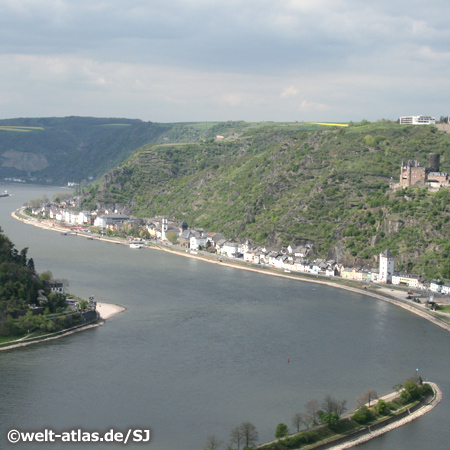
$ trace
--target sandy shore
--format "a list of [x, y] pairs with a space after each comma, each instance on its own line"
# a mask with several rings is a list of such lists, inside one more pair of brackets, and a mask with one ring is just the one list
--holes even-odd
[[127, 309], [119, 305], [100, 302], [97, 302], [97, 311], [100, 315], [101, 319], [106, 320], [117, 314], [122, 312], [126, 310]]

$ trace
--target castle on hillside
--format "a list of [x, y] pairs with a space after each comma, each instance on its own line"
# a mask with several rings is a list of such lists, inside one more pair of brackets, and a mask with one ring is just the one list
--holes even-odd
[[449, 178], [447, 173], [439, 171], [440, 161], [440, 155], [436, 153], [429, 153], [429, 168], [422, 167], [418, 161], [412, 161], [410, 160], [406, 163], [402, 161], [400, 179], [400, 187], [403, 188], [405, 187], [429, 185], [438, 187], [443, 186], [449, 186]]

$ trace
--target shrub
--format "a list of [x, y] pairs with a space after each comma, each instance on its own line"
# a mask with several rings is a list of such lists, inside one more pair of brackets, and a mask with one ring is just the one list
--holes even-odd
[[390, 410], [385, 400], [381, 399], [377, 402], [376, 409], [377, 413], [384, 416], [389, 414], [390, 412]]
[[374, 419], [374, 412], [365, 405], [362, 405], [356, 412], [352, 417], [354, 421], [360, 424], [365, 424], [369, 422]]
[[431, 386], [428, 384], [423, 384], [423, 385], [419, 387], [419, 393], [421, 397], [424, 397], [428, 395], [433, 394], [433, 390]]
[[287, 425], [283, 423], [279, 423], [276, 429], [275, 436], [275, 437], [279, 439], [279, 438], [286, 437], [288, 434], [288, 429]]

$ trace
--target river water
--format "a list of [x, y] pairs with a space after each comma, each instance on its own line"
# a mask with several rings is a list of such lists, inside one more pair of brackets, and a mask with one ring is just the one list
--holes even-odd
[[[211, 433], [228, 443], [231, 429], [244, 421], [252, 421], [259, 433], [259, 443], [272, 439], [278, 423], [283, 422], [291, 427], [291, 419], [310, 400], [322, 401], [326, 394], [348, 401], [349, 408], [355, 407], [355, 398], [371, 387], [380, 395], [393, 391], [392, 386], [419, 371], [423, 378], [438, 382], [445, 398], [433, 411], [416, 421], [360, 446], [364, 449], [447, 449], [450, 381], [450, 334], [414, 315], [385, 302], [342, 290], [262, 275], [206, 263], [154, 250], [132, 250], [125, 246], [63, 235], [23, 224], [11, 218], [10, 213], [29, 199], [46, 193], [50, 198], [62, 189], [14, 184], [2, 187], [14, 195], [0, 199], [0, 225], [19, 250], [27, 246], [39, 273], [50, 269], [55, 277], [69, 279], [71, 293], [87, 298], [91, 294], [99, 301], [121, 304], [128, 310], [107, 321], [104, 326], [46, 343], [0, 353], [0, 448], [13, 448], [6, 440], [6, 432], [12, 428], [37, 431], [47, 428], [60, 432], [79, 428], [91, 431], [125, 431], [129, 428], [152, 428], [152, 438], [148, 448], [155, 450], [200, 450]], [[44, 448], [122, 448], [123, 444], [69, 444], [54, 443]], [[14, 448], [33, 449], [37, 445], [21, 444]], [[143, 448], [137, 444], [128, 444], [127, 448]]]

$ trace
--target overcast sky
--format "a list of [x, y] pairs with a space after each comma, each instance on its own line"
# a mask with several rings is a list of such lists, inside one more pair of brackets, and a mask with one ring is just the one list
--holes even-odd
[[84, 116], [137, 118], [147, 121], [163, 122], [244, 120], [249, 121], [334, 121], [396, 119], [401, 115], [450, 115], [450, 43], [450, 2], [446, 0], [238, 0], [0, 0], [0, 118], [80, 115]]

